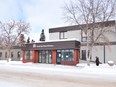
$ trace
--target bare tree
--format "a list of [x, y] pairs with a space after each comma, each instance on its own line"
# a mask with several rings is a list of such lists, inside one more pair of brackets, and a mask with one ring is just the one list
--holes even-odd
[[13, 21], [15, 20], [7, 22], [6, 23], [0, 22], [0, 37], [2, 40], [1, 44], [2, 48], [3, 48], [8, 51], [8, 57], [7, 60], [10, 60], [8, 58], [10, 58], [10, 50], [11, 50], [13, 46], [17, 44], [17, 41], [20, 35], [24, 33], [27, 33], [25, 34], [29, 33], [30, 27], [29, 23], [26, 23], [22, 21]]
[[[85, 33], [87, 37], [87, 41], [86, 58], [88, 62], [87, 64], [90, 65], [90, 59], [92, 52], [93, 45], [98, 42], [98, 44], [101, 39], [108, 44], [109, 44], [109, 40], [106, 35], [106, 32], [113, 32], [111, 28], [110, 31], [105, 23], [105, 22], [110, 20], [114, 18], [115, 18], [116, 14], [116, 0], [71, 0], [69, 4], [65, 4], [64, 9], [64, 18], [65, 18], [67, 22], [69, 22], [80, 25], [79, 27], [82, 31], [83, 32]], [[86, 24], [83, 26], [81, 26], [82, 23]], [[109, 26], [113, 25], [111, 24], [112, 25], [107, 25]], [[88, 53], [89, 51], [89, 55]]]

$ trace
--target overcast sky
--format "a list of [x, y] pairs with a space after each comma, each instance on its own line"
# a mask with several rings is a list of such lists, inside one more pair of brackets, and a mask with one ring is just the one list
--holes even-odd
[[65, 1], [66, 2], [69, 0], [0, 0], [0, 21], [4, 21], [5, 23], [5, 21], [14, 20], [22, 20], [26, 22], [29, 22], [31, 26], [32, 29], [30, 34], [27, 36], [30, 36], [30, 38], [35, 40], [38, 41], [39, 39], [40, 34], [42, 29], [46, 30], [45, 31], [46, 37], [48, 41], [48, 29], [50, 28], [64, 26], [69, 24], [67, 23], [65, 23], [62, 17], [63, 17], [63, 12], [62, 8]]

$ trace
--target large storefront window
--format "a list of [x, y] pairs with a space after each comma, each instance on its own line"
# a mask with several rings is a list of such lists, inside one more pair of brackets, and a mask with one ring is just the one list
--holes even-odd
[[39, 63], [52, 63], [52, 51], [48, 50], [40, 50], [39, 53]]
[[65, 61], [69, 62], [74, 61], [74, 50], [57, 50], [57, 63], [60, 63], [61, 61]]
[[25, 51], [25, 60], [32, 60], [32, 51]]

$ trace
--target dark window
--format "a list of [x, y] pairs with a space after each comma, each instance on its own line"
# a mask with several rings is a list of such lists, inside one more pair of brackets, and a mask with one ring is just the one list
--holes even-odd
[[20, 51], [18, 51], [17, 54], [17, 58], [20, 58], [21, 56]]
[[82, 60], [86, 60], [86, 50], [82, 50]]
[[32, 51], [25, 51], [25, 60], [32, 60]]
[[[82, 60], [86, 60], [86, 50], [82, 50]], [[89, 49], [87, 55], [89, 58], [90, 53]], [[91, 54], [90, 58], [91, 60], [91, 56], [92, 56]]]
[[0, 52], [0, 57], [2, 57], [2, 52]]
[[5, 58], [7, 58], [7, 52], [5, 52]]
[[66, 39], [67, 38], [67, 34], [66, 33], [68, 32], [60, 32], [59, 35], [59, 39]]
[[13, 52], [11, 52], [11, 58], [13, 58]]

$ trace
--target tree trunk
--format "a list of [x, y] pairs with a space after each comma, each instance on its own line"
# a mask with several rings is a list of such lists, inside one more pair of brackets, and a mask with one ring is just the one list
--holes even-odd
[[90, 66], [91, 56], [92, 58], [92, 47], [94, 46], [90, 46], [87, 53], [87, 65]]
[[7, 62], [9, 62], [10, 58], [10, 50], [9, 48], [8, 53]]
[[89, 46], [89, 44], [87, 43], [86, 53], [87, 65], [90, 66], [90, 61], [88, 51], [89, 53], [89, 48], [88, 50]]

